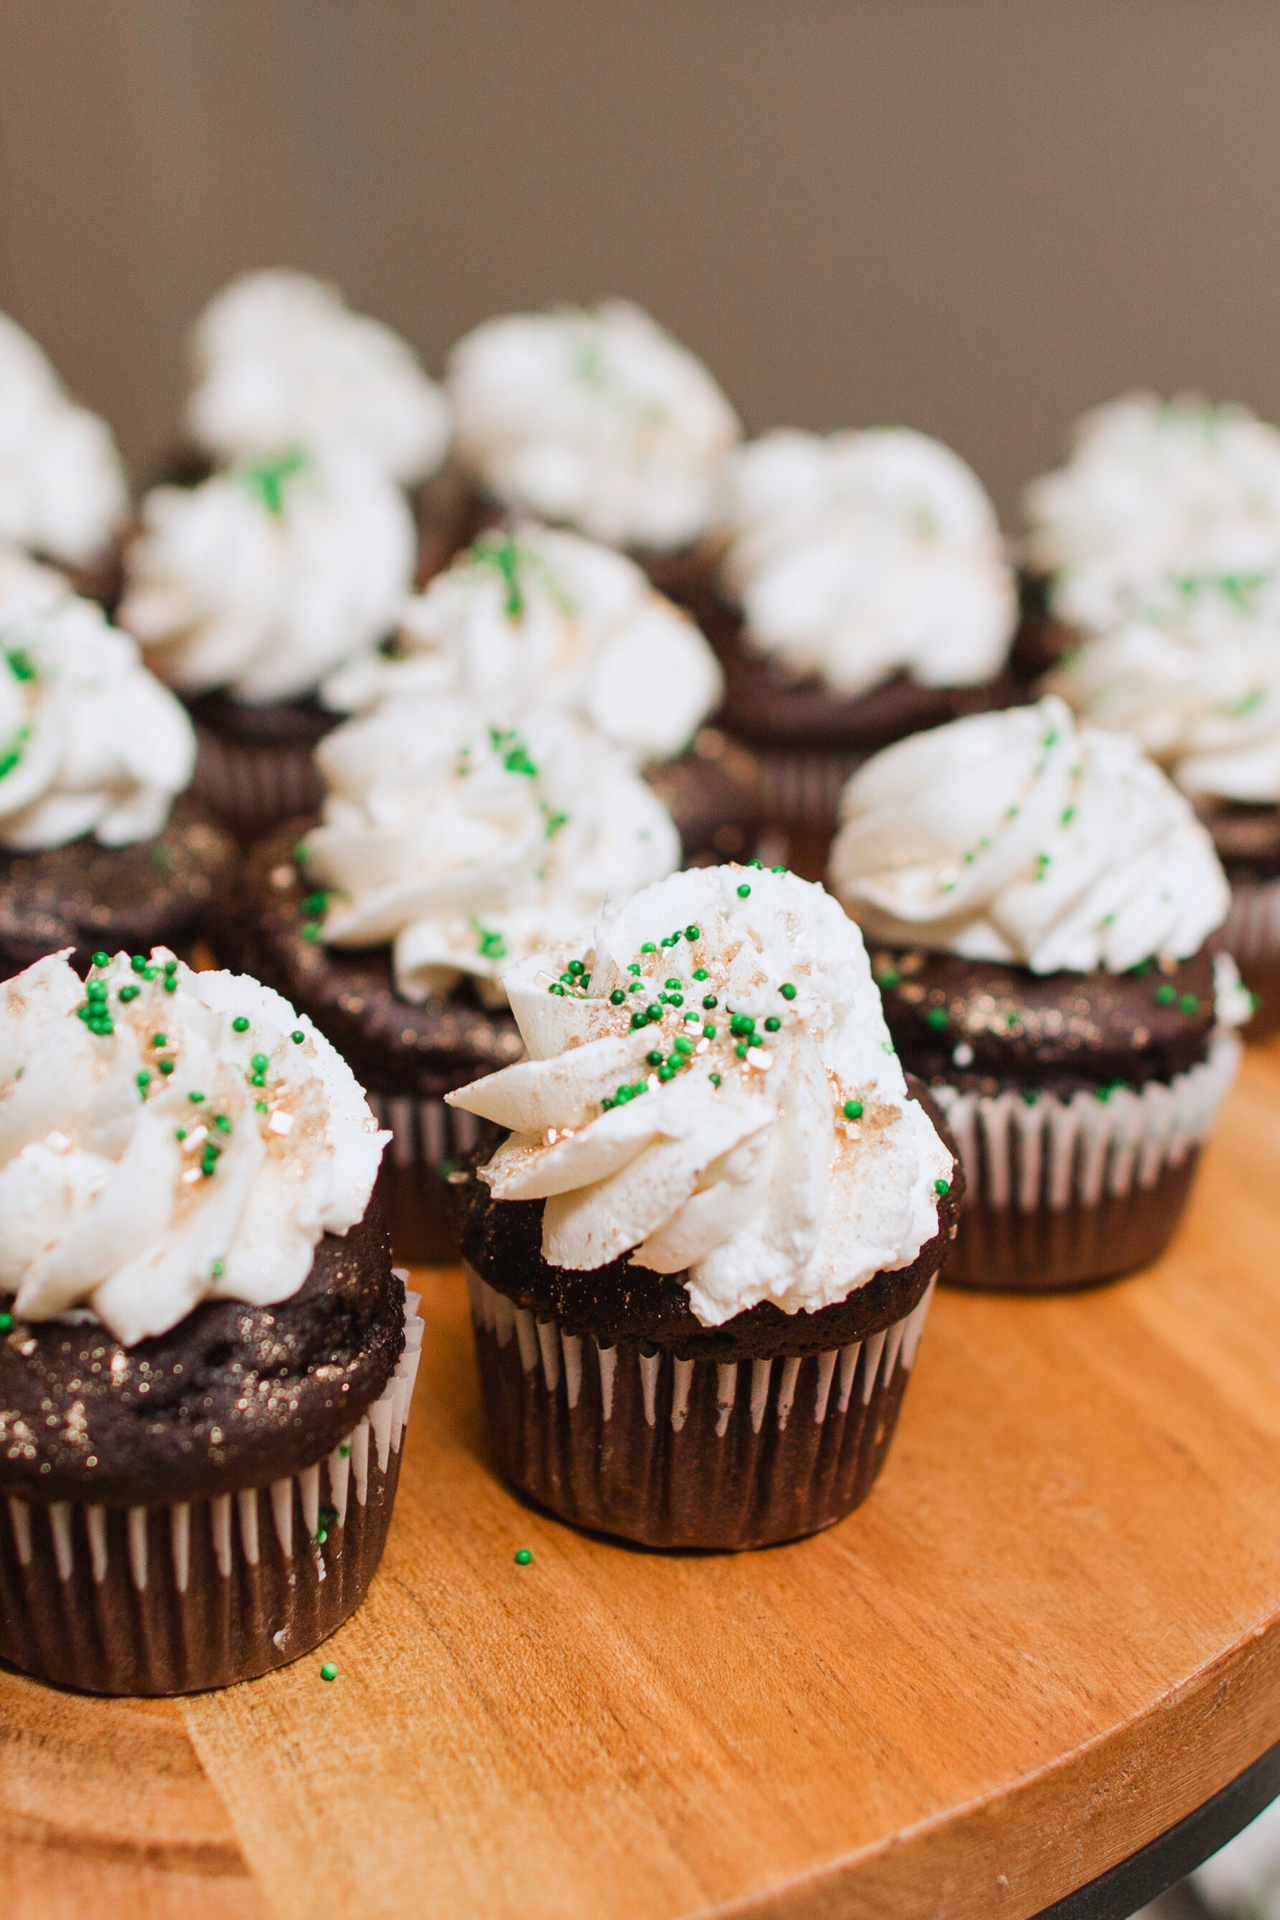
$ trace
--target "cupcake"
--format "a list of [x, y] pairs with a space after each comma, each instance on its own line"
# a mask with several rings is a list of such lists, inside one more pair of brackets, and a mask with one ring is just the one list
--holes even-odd
[[1192, 799], [1210, 832], [1231, 886], [1233, 904], [1214, 942], [1233, 955], [1261, 1004], [1249, 1030], [1254, 1038], [1280, 1024], [1280, 576], [1191, 579], [1110, 631], [1073, 648], [1047, 680], [1047, 687], [1065, 698], [1080, 717], [1101, 726], [1131, 732]]
[[193, 973], [161, 948], [146, 956], [117, 955], [82, 983], [61, 954], [46, 957], [0, 989], [4, 1066], [0, 1190], [6, 1225], [0, 1257], [0, 1656], [49, 1681], [102, 1693], [165, 1694], [222, 1686], [295, 1660], [323, 1640], [360, 1602], [379, 1560], [394, 1495], [421, 1325], [391, 1269], [385, 1226], [369, 1204], [383, 1142], [351, 1072], [305, 1018], [253, 980], [226, 973]]
[[859, 933], [822, 889], [786, 873], [736, 865], [681, 873], [600, 914], [593, 932], [524, 960], [505, 979], [529, 1058], [451, 1095], [450, 1104], [510, 1132], [457, 1191], [489, 1435], [499, 1467], [515, 1486], [570, 1521], [659, 1547], [744, 1548], [800, 1536], [835, 1522], [866, 1497], [883, 1463], [962, 1190], [961, 1174], [922, 1091], [909, 1085], [891, 1045]]
[[724, 458], [742, 435], [735, 412], [702, 362], [629, 301], [609, 300], [593, 308], [569, 308], [490, 319], [464, 337], [450, 353], [445, 385], [454, 411], [456, 465], [471, 491], [461, 504], [455, 545], [462, 545], [493, 515], [511, 511], [572, 528], [594, 539], [632, 552], [662, 589], [680, 598], [708, 575], [705, 541], [718, 514]]
[[760, 753], [766, 813], [795, 835], [791, 863], [822, 866], [842, 781], [866, 754], [918, 729], [1013, 698], [1012, 682], [1001, 674], [1016, 623], [1016, 592], [992, 505], [971, 470], [951, 451], [922, 434], [895, 427], [829, 436], [780, 429], [740, 449], [728, 462], [721, 611], [710, 627], [727, 667], [724, 724]]
[[1162, 604], [1180, 580], [1266, 575], [1280, 568], [1280, 433], [1241, 407], [1209, 404], [1191, 395], [1168, 403], [1146, 393], [1134, 393], [1095, 409], [1076, 423], [1066, 466], [1029, 483], [1024, 502], [1028, 531], [1023, 547], [1028, 615], [1019, 642], [1019, 656], [1029, 671], [1041, 671], [1083, 633], [1105, 632], [1152, 604]]
[[33, 339], [9, 317], [0, 313], [0, 540], [59, 564], [73, 575], [77, 589], [111, 604], [118, 590], [118, 541], [128, 514], [128, 480], [110, 428], [102, 418], [72, 402], [50, 362]]
[[83, 973], [97, 950], [123, 942], [136, 949], [162, 943], [182, 952], [201, 934], [213, 897], [234, 867], [235, 843], [186, 791], [196, 756], [192, 726], [179, 701], [143, 667], [135, 641], [110, 626], [99, 606], [73, 594], [65, 577], [14, 552], [0, 552], [0, 978], [19, 971], [41, 956], [66, 947]]
[[621, 900], [677, 866], [680, 840], [664, 807], [623, 756], [577, 718], [555, 709], [531, 710], [518, 725], [462, 695], [393, 699], [328, 735], [316, 756], [327, 790], [319, 820], [293, 821], [251, 851], [245, 885], [224, 933], [249, 965], [303, 1008], [353, 1066], [394, 1141], [382, 1175], [397, 1251], [408, 1260], [442, 1260], [455, 1255], [451, 1218], [441, 1178], [472, 1142], [469, 1118], [445, 1113], [444, 1093], [518, 1058], [523, 1048], [500, 980], [507, 966], [588, 921], [606, 895]]
[[865, 764], [845, 789], [829, 881], [868, 939], [891, 1033], [906, 1067], [924, 1081], [948, 1118], [966, 1165], [969, 1198], [943, 1278], [959, 1285], [1030, 1290], [1084, 1286], [1132, 1271], [1163, 1251], [1183, 1211], [1201, 1146], [1237, 1069], [1240, 1047], [1233, 1030], [1250, 1011], [1232, 962], [1206, 946], [1226, 915], [1230, 892], [1208, 834], [1182, 796], [1128, 735], [1080, 728], [1061, 699], [1047, 697], [1034, 706], [974, 716], [897, 744]]
[[200, 748], [194, 787], [242, 837], [252, 837], [319, 799], [312, 750], [336, 720], [314, 698], [318, 683], [348, 654], [390, 634], [412, 583], [415, 537], [411, 512], [401, 489], [357, 448], [308, 455], [296, 448], [283, 455], [241, 465], [187, 488], [158, 486], [143, 500], [140, 531], [126, 550], [126, 586], [118, 618], [144, 647], [149, 664], [190, 706]]
[[[190, 347], [195, 379], [185, 413], [192, 448], [226, 468], [272, 460], [288, 449], [357, 451], [402, 488], [423, 488], [444, 459], [451, 433], [450, 409], [441, 389], [426, 375], [410, 345], [382, 322], [347, 309], [337, 289], [298, 271], [268, 270], [244, 274], [222, 289], [206, 306], [193, 329]], [[447, 551], [419, 553], [423, 579], [448, 559]], [[430, 511], [422, 517], [429, 538], [436, 519]]]
[[566, 532], [526, 523], [512, 532], [491, 529], [404, 608], [394, 650], [368, 650], [329, 676], [321, 690], [325, 703], [342, 712], [365, 712], [378, 702], [419, 692], [456, 692], [518, 713], [541, 703], [558, 706], [583, 719], [636, 763], [645, 765], [674, 811], [688, 855], [750, 853], [760, 826], [755, 761], [701, 722], [719, 704], [724, 679], [712, 650], [690, 618], [655, 590], [639, 565], [604, 545]]

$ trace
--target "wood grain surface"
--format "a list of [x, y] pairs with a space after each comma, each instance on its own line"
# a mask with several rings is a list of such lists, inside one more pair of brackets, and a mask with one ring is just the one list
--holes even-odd
[[[1280, 1047], [1251, 1050], [1173, 1252], [1149, 1274], [1088, 1296], [1027, 1301], [944, 1294], [935, 1303], [885, 1476], [864, 1509], [816, 1540], [743, 1556], [656, 1555], [580, 1535], [523, 1506], [495, 1481], [485, 1455], [462, 1282], [452, 1270], [424, 1275], [427, 1344], [387, 1560], [364, 1609], [315, 1657], [226, 1693], [148, 1704], [86, 1700], [0, 1671], [0, 1908], [6, 1919], [257, 1920], [663, 1920], [711, 1913], [783, 1920], [1023, 1920], [1168, 1828], [1280, 1737]], [[320, 1681], [321, 1657], [338, 1663], [336, 1682]]]

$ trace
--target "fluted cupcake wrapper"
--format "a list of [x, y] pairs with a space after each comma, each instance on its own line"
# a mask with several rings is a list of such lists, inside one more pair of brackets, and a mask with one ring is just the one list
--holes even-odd
[[286, 819], [316, 812], [323, 797], [323, 785], [315, 764], [312, 746], [300, 744], [258, 744], [227, 740], [197, 721], [197, 755], [192, 791], [209, 804], [233, 831], [245, 840], [258, 838]]
[[1077, 1092], [1067, 1101], [1047, 1092], [1030, 1099], [1017, 1090], [983, 1097], [948, 1086], [930, 1086], [959, 1146], [967, 1183], [960, 1228], [942, 1269], [943, 1283], [1004, 1289], [1045, 1290], [1090, 1284], [1133, 1270], [1158, 1256], [1178, 1226], [1200, 1151], [1238, 1069], [1242, 1046], [1234, 1033], [1220, 1029], [1212, 1037], [1208, 1059], [1168, 1082], [1150, 1082], [1139, 1091], [1123, 1088]]
[[1260, 1005], [1247, 1031], [1248, 1037], [1256, 1040], [1280, 1029], [1280, 878], [1259, 880], [1232, 875], [1231, 904], [1227, 919], [1212, 940], [1213, 948], [1233, 955], [1245, 984], [1259, 997]]
[[32, 1674], [72, 1687], [106, 1694], [163, 1695], [223, 1686], [289, 1663], [320, 1644], [360, 1604], [381, 1557], [397, 1487], [401, 1450], [420, 1356], [422, 1331], [415, 1294], [406, 1296], [406, 1348], [387, 1387], [338, 1448], [294, 1475], [205, 1499], [119, 1508], [69, 1501], [40, 1504], [9, 1494], [0, 1513], [0, 1655]]
[[610, 1346], [521, 1307], [466, 1267], [489, 1435], [500, 1469], [514, 1485], [569, 1521], [654, 1546], [740, 1549], [803, 1536], [840, 1520], [868, 1495], [887, 1453], [932, 1296], [931, 1281], [909, 1314], [863, 1341], [811, 1355], [781, 1354], [736, 1362], [679, 1358], [672, 1352], [621, 1341]]
[[456, 1225], [447, 1192], [448, 1172], [470, 1152], [479, 1134], [475, 1115], [448, 1107], [443, 1098], [366, 1094], [378, 1124], [393, 1134], [379, 1171], [378, 1190], [389, 1220], [395, 1257], [416, 1264], [455, 1263], [459, 1252]]

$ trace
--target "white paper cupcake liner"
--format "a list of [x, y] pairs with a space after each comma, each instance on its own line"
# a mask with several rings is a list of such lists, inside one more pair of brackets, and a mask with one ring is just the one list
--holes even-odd
[[804, 1535], [839, 1519], [867, 1495], [884, 1459], [933, 1295], [932, 1280], [910, 1313], [862, 1341], [818, 1353], [726, 1362], [677, 1358], [673, 1353], [569, 1332], [554, 1318], [540, 1319], [491, 1286], [468, 1265], [466, 1272], [491, 1435], [501, 1468], [516, 1485], [571, 1521], [656, 1545], [743, 1547]]
[[1061, 1210], [1076, 1204], [1094, 1208], [1106, 1197], [1123, 1197], [1135, 1189], [1152, 1189], [1167, 1168], [1178, 1166], [1207, 1136], [1238, 1069], [1242, 1046], [1234, 1033], [1220, 1029], [1212, 1036], [1208, 1059], [1168, 1082], [1150, 1082], [1139, 1091], [1119, 1087], [1101, 1095], [1081, 1090], [1065, 1101], [1052, 1094], [1040, 1094], [1031, 1103], [1018, 1091], [982, 1097], [949, 1086], [931, 1087], [959, 1146], [967, 1182], [966, 1207], [982, 1202], [994, 1210]]
[[1280, 958], [1280, 878], [1262, 881], [1233, 878], [1231, 904], [1227, 918], [1214, 940], [1214, 946], [1232, 954], [1246, 975], [1251, 967], [1276, 963]]
[[334, 1451], [293, 1475], [209, 1499], [121, 1508], [69, 1501], [40, 1504], [8, 1495], [0, 1528], [0, 1653], [23, 1669], [71, 1686], [107, 1693], [165, 1694], [225, 1685], [289, 1662], [321, 1643], [360, 1602], [380, 1559], [397, 1483], [401, 1449], [420, 1358], [423, 1328], [416, 1294], [406, 1294], [405, 1349], [387, 1386]]

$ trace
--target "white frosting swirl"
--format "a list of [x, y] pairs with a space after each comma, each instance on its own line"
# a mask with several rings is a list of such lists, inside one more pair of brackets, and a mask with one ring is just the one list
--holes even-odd
[[593, 309], [571, 309], [490, 319], [463, 338], [450, 353], [446, 384], [454, 410], [459, 459], [497, 500], [616, 545], [674, 550], [693, 542], [706, 531], [716, 512], [722, 463], [742, 431], [733, 409], [703, 364], [629, 301], [610, 300]]
[[993, 677], [1003, 663], [1017, 620], [1015, 588], [992, 505], [972, 471], [955, 453], [923, 434], [897, 427], [821, 436], [778, 429], [734, 453], [727, 466], [729, 506], [723, 576], [728, 593], [744, 608], [746, 642], [798, 675], [817, 675], [836, 695], [855, 697], [903, 669], [925, 686], [972, 685]]
[[1075, 725], [1066, 703], [1050, 695], [1034, 706], [972, 716], [897, 743], [868, 760], [846, 784], [829, 870], [832, 889], [874, 939], [1025, 965], [1034, 972], [1126, 970], [1148, 958], [1183, 958], [1195, 953], [1226, 915], [1230, 892], [1210, 839], [1186, 801], [1129, 736]]
[[[62, 955], [48, 956], [0, 987], [0, 1284], [17, 1290], [16, 1313], [24, 1319], [47, 1320], [71, 1308], [88, 1306], [125, 1346], [166, 1331], [206, 1298], [229, 1298], [263, 1305], [287, 1299], [303, 1284], [323, 1233], [344, 1233], [364, 1216], [384, 1143], [353, 1074], [331, 1045], [280, 996], [249, 978], [224, 972], [193, 973], [158, 948], [142, 973], [121, 953], [83, 985]], [[106, 1006], [107, 1018], [88, 1020], [95, 1005]]]
[[136, 642], [110, 626], [99, 606], [73, 595], [64, 577], [17, 554], [0, 550], [0, 845], [19, 852], [57, 846], [92, 832], [103, 846], [117, 846], [162, 832], [175, 796], [189, 785], [194, 768], [195, 738], [191, 722], [178, 700], [142, 664]]
[[223, 460], [253, 460], [295, 445], [319, 453], [353, 448], [363, 453], [387, 475], [404, 484], [415, 483], [440, 466], [450, 438], [450, 413], [443, 392], [423, 371], [410, 345], [383, 323], [347, 309], [338, 289], [297, 271], [269, 270], [244, 275], [223, 288], [203, 310], [193, 331], [191, 347], [197, 380], [187, 406], [187, 424], [195, 441]]
[[[545, 1198], [543, 1255], [552, 1265], [591, 1271], [629, 1252], [633, 1263], [664, 1273], [683, 1272], [692, 1311], [704, 1325], [717, 1325], [765, 1299], [791, 1314], [835, 1304], [879, 1272], [908, 1266], [937, 1230], [937, 1182], [950, 1182], [954, 1163], [921, 1107], [909, 1100], [858, 931], [822, 889], [788, 874], [729, 867], [682, 872], [598, 916], [592, 952], [586, 934], [572, 964], [590, 968], [586, 993], [574, 981], [567, 948], [527, 960], [505, 982], [530, 1058], [447, 1097], [513, 1131], [482, 1175], [497, 1200]], [[731, 1015], [752, 1016], [752, 1038], [731, 1031]], [[635, 1027], [635, 1006], [658, 1008], [660, 1019]], [[674, 1003], [663, 985], [670, 977], [682, 985]], [[655, 1071], [650, 1051], [668, 1056]]]
[[181, 693], [193, 695], [221, 687], [249, 705], [286, 701], [307, 694], [349, 652], [374, 643], [391, 630], [411, 584], [416, 542], [412, 517], [402, 492], [365, 458], [350, 452], [322, 461], [295, 454], [215, 477], [193, 488], [160, 487], [143, 500], [143, 531], [127, 551], [127, 587], [117, 617], [147, 649], [155, 670]]
[[475, 978], [488, 998], [501, 1004], [500, 977], [516, 959], [575, 932], [609, 896], [620, 900], [674, 869], [680, 858], [679, 838], [664, 805], [624, 757], [574, 717], [548, 709], [523, 712], [515, 725], [463, 698], [395, 701], [328, 734], [317, 749], [317, 763], [329, 787], [320, 826], [307, 837], [307, 875], [333, 889], [323, 924], [323, 939], [334, 946], [361, 948], [392, 941], [396, 988], [413, 1003], [447, 991], [464, 973]]
[[1052, 605], [1059, 618], [1101, 632], [1166, 592], [1169, 581], [1206, 576], [1243, 576], [1280, 569], [1280, 433], [1239, 407], [1210, 405], [1192, 396], [1168, 403], [1137, 392], [1086, 413], [1073, 430], [1068, 464], [1028, 485], [1024, 503], [1030, 530], [1025, 543], [1025, 559], [1038, 572], [1053, 575]]
[[537, 702], [561, 706], [583, 717], [636, 759], [664, 759], [682, 750], [721, 697], [724, 679], [713, 652], [692, 620], [653, 589], [641, 568], [621, 554], [572, 534], [530, 525], [513, 534], [487, 533], [403, 608], [397, 654], [370, 653], [328, 678], [321, 692], [325, 703], [341, 711], [362, 711], [381, 699], [416, 691], [456, 691], [512, 711]]
[[72, 402], [49, 361], [34, 340], [9, 317], [0, 313], [0, 538], [70, 565], [87, 565], [105, 549], [122, 525], [128, 510], [128, 489], [124, 468], [110, 428], [102, 418]]
[[1273, 590], [1260, 596], [1222, 589], [1222, 583], [1189, 581], [1173, 607], [1129, 619], [1109, 633], [1093, 637], [1071, 652], [1046, 680], [1046, 688], [1063, 696], [1080, 716], [1098, 726], [1132, 733], [1187, 793], [1262, 804], [1280, 803], [1280, 613]]

